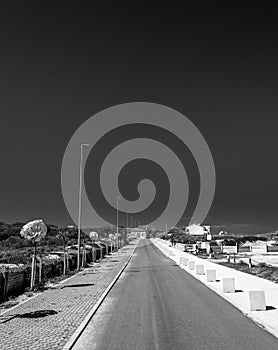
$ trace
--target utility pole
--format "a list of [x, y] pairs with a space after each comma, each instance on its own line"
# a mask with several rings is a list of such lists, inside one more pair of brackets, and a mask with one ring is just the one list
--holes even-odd
[[117, 249], [119, 249], [119, 240], [118, 236], [119, 234], [118, 230], [119, 222], [118, 207], [118, 202], [121, 197], [118, 196], [117, 199], [117, 232], [116, 230], [117, 234]]
[[78, 218], [78, 246], [77, 265], [77, 270], [80, 270], [80, 254], [81, 236], [81, 222], [82, 202], [82, 194], [83, 174], [83, 147], [86, 147], [90, 145], [88, 144], [81, 144], [80, 147], [80, 160], [79, 179], [79, 199]]

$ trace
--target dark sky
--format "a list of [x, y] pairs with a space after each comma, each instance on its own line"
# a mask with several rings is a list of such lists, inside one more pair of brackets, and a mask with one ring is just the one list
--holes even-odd
[[20, 1], [3, 1], [0, 6], [0, 94], [1, 98], [0, 109], [1, 126], [0, 149], [1, 155], [0, 220], [9, 222], [24, 221], [39, 217], [55, 224], [70, 224], [71, 220], [64, 205], [60, 184], [61, 163], [66, 146], [74, 132], [86, 119], [105, 108], [121, 103], [137, 101], [155, 102], [174, 108], [190, 118], [203, 134], [211, 150], [215, 163], [217, 179], [215, 199], [206, 223], [217, 225], [239, 225], [264, 230], [278, 228], [278, 163], [276, 157], [278, 146], [277, 128], [278, 124], [278, 84], [277, 11], [260, 6], [244, 7], [206, 7], [178, 9], [139, 7], [90, 8], [79, 2], [59, 2], [59, 8], [54, 2], [36, 5]]

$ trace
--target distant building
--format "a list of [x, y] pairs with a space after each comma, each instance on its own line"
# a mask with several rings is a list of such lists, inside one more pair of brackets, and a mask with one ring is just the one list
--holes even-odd
[[200, 236], [209, 235], [210, 233], [210, 226], [202, 226], [198, 224], [193, 224], [186, 227], [185, 232], [187, 235], [191, 235]]
[[140, 238], [138, 239], [143, 238], [141, 239], [147, 238], [147, 232], [146, 228], [139, 227], [137, 228], [131, 228], [129, 232], [129, 235], [134, 238]]

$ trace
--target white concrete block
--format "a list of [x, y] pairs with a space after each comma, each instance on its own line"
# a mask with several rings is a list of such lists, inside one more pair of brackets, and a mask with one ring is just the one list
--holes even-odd
[[204, 265], [198, 264], [196, 266], [196, 275], [204, 275], [205, 274], [204, 269]]
[[194, 270], [195, 268], [195, 261], [190, 261], [189, 260], [188, 265], [189, 270]]
[[250, 311], [264, 311], [266, 310], [266, 306], [265, 293], [263, 290], [250, 290], [249, 293], [249, 299]]
[[235, 293], [235, 279], [232, 277], [224, 277], [223, 280], [223, 292], [226, 293]]
[[211, 269], [207, 269], [209, 270], [206, 270], [207, 282], [216, 282], [216, 270]]
[[184, 266], [188, 266], [188, 263], [189, 259], [184, 257], [183, 258], [182, 265]]
[[180, 257], [180, 265], [187, 266], [187, 262], [189, 260], [184, 257]]

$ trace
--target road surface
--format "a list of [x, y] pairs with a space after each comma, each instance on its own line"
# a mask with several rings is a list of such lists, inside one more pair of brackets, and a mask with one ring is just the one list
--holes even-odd
[[167, 258], [148, 240], [141, 240], [128, 266], [84, 331], [75, 345], [74, 350], [179, 350], [243, 350], [278, 350], [278, 339], [273, 336], [255, 324], [229, 303], [179, 267], [171, 260]]

